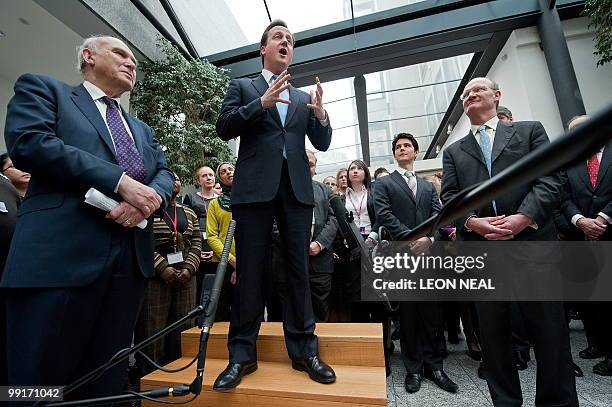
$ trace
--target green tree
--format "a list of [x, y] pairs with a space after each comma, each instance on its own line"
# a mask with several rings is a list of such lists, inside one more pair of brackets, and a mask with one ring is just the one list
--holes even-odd
[[594, 27], [596, 31], [594, 41], [595, 50], [594, 55], [598, 57], [597, 66], [601, 66], [612, 61], [612, 0], [586, 0], [583, 15], [587, 16], [590, 20], [589, 27]]
[[193, 183], [193, 175], [196, 169], [203, 165], [208, 165], [214, 168], [221, 162], [231, 159], [231, 153], [227, 143], [217, 137], [215, 125], [222, 101], [230, 79], [225, 70], [217, 68], [205, 60], [187, 60], [167, 40], [159, 40], [158, 45], [166, 56], [165, 60], [141, 62], [140, 69], [144, 74], [144, 79], [137, 83], [131, 97], [131, 104], [139, 118], [155, 129], [155, 135], [163, 147], [170, 167], [185, 182]]

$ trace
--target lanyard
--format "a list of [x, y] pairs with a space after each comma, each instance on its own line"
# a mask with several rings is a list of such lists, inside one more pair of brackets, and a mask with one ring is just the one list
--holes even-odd
[[173, 244], [174, 250], [176, 253], [177, 249], [178, 235], [177, 226], [178, 222], [177, 217], [177, 208], [175, 204], [174, 207], [174, 219], [171, 218], [167, 211], [164, 211], [164, 213], [168, 218], [171, 221], [173, 229]]
[[[347, 194], [348, 197], [350, 201], [354, 208], [355, 212], [357, 215], [357, 219], [361, 224], [361, 214], [363, 211], [362, 205], [364, 200], [367, 195], [367, 190], [362, 196], [359, 205], [359, 207], [356, 206], [351, 196], [352, 195], [351, 193]], [[355, 193], [354, 190], [353, 193]]]

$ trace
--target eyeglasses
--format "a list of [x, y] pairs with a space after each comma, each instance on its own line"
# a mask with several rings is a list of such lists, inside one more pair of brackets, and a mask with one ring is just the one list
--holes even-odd
[[467, 99], [472, 93], [477, 94], [483, 93], [484, 92], [490, 89], [493, 90], [492, 88], [485, 86], [480, 86], [464, 91], [464, 93], [460, 96], [460, 100], [463, 101]]

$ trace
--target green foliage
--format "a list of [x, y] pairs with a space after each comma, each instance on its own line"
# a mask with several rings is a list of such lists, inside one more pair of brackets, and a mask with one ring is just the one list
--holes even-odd
[[596, 30], [594, 41], [595, 50], [594, 55], [598, 56], [597, 66], [601, 66], [612, 61], [612, 0], [586, 0], [583, 15], [590, 18], [589, 28], [593, 26]]
[[164, 148], [170, 168], [177, 173], [183, 182], [193, 182], [193, 175], [196, 169], [205, 164], [215, 169], [219, 162], [230, 160], [231, 155], [227, 143], [218, 138], [215, 128], [216, 121], [229, 81], [227, 73], [204, 60], [186, 60], [178, 50], [165, 40], [158, 40], [158, 46], [166, 56], [166, 60], [141, 62], [140, 68], [145, 75], [144, 80], [137, 83], [131, 97], [131, 104], [138, 117], [154, 129], [156, 137]]

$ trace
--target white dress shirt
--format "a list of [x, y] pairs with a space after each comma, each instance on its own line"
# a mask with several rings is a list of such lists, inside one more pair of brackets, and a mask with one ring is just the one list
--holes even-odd
[[[88, 81], [84, 81], [83, 85], [89, 94], [92, 98], [110, 134], [111, 132], [107, 122], [106, 115], [107, 107], [106, 103], [101, 98], [108, 96], [100, 88]], [[128, 125], [122, 113], [120, 117], [125, 128], [132, 141], [134, 141], [134, 138]], [[116, 193], [126, 171], [124, 171], [119, 180], [114, 190], [115, 194]], [[120, 98], [110, 98], [117, 102], [118, 106], [120, 106]], [[116, 153], [116, 148], [114, 140], [111, 134], [111, 140]]]
[[[490, 140], [490, 144], [493, 149], [493, 145], [497, 128], [499, 122], [499, 118], [497, 116], [493, 116], [493, 117], [483, 124], [486, 126], [486, 132], [488, 136], [489, 134]], [[479, 128], [482, 126], [480, 125], [476, 125], [472, 124], [470, 127], [473, 135], [480, 146]], [[537, 230], [538, 226], [534, 221], [528, 226]], [[467, 224], [470, 218], [475, 217], [475, 215], [471, 215], [466, 221], [464, 225], [469, 231]]]

